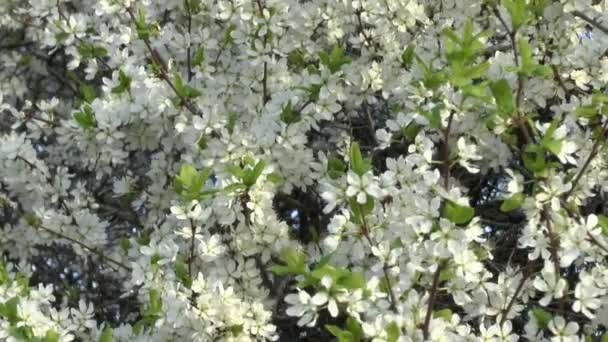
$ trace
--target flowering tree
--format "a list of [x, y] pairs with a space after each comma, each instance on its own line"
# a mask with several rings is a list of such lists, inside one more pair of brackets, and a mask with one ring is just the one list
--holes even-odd
[[0, 340], [13, 341], [389, 341], [608, 341], [608, 74], [608, 0], [372, 0], [366, 1], [296, 0], [8, 0], [0, 4]]

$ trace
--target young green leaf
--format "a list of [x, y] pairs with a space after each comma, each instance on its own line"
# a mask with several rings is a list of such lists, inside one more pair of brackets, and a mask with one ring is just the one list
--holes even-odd
[[363, 176], [370, 168], [369, 163], [364, 160], [361, 154], [358, 142], [354, 142], [351, 144], [350, 155], [351, 169], [360, 176]]
[[469, 222], [474, 216], [475, 212], [473, 208], [466, 206], [460, 205], [452, 201], [447, 200], [443, 208], [443, 216], [451, 221], [456, 224], [464, 224]]
[[536, 320], [539, 326], [539, 327], [544, 328], [543, 329], [547, 327], [549, 322], [551, 321], [553, 317], [550, 312], [540, 307], [536, 307], [532, 309], [532, 314], [533, 316]]
[[491, 92], [494, 97], [496, 101], [498, 111], [502, 114], [509, 116], [515, 112], [515, 107], [512, 90], [508, 82], [504, 79], [500, 79], [499, 81], [493, 82], [490, 85]]
[[109, 326], [106, 326], [103, 331], [99, 338], [98, 342], [112, 342], [113, 333], [113, 329]]
[[526, 196], [522, 193], [517, 193], [515, 194], [514, 194], [508, 198], [501, 204], [500, 209], [503, 212], [508, 212], [516, 209], [519, 208], [524, 201]]

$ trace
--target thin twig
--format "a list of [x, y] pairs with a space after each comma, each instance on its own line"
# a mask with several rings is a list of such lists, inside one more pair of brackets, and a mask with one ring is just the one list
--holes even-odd
[[128, 271], [131, 271], [131, 267], [128, 266], [123, 263], [104, 254], [96, 248], [89, 246], [73, 238], [51, 229], [41, 225], [35, 225], [34, 228], [43, 230], [62, 239], [69, 241], [97, 255], [101, 258], [107, 261]]
[[603, 33], [608, 35], [608, 27], [603, 25], [603, 24], [596, 20], [592, 18], [591, 18], [582, 12], [577, 10], [571, 12], [574, 16], [579, 18], [583, 20], [589, 24], [593, 27], [598, 29], [603, 32]]
[[571, 184], [572, 184], [570, 189], [564, 196], [567, 200], [575, 190], [581, 178], [584, 174], [589, 166], [592, 160], [596, 155], [602, 143], [606, 142], [605, 136], [608, 132], [608, 120], [606, 120], [601, 130], [600, 135], [593, 144], [592, 149], [588, 157], [582, 167], [578, 173], [575, 177]]
[[438, 288], [442, 266], [441, 264], [437, 264], [437, 269], [434, 274], [433, 281], [428, 302], [427, 310], [426, 314], [423, 328], [423, 332], [424, 340], [428, 340], [430, 331], [429, 331], [431, 319], [438, 289]]
[[499, 326], [500, 324], [501, 328], [502, 326], [505, 321], [515, 302], [523, 288], [525, 283], [528, 278], [530, 274], [531, 273], [523, 273], [522, 278], [515, 291], [512, 297], [504, 311], [503, 311]]
[[[525, 81], [522, 75], [518, 75], [517, 83], [516, 104], [516, 113], [517, 117], [515, 120], [521, 131], [526, 141], [526, 144], [530, 144], [533, 140], [524, 121], [524, 118], [521, 113], [521, 107], [523, 100], [523, 90], [525, 85]], [[506, 31], [512, 46], [515, 66], [519, 67], [520, 64], [519, 59], [519, 55], [516, 38], [517, 32], [509, 27], [504, 19], [501, 15], [497, 7], [493, 7], [493, 12], [500, 22], [504, 29]]]
[[[183, 96], [177, 89], [169, 77], [168, 72], [164, 64], [160, 59], [157, 52], [152, 48], [149, 38], [141, 38], [150, 54], [153, 61], [159, 67], [160, 73], [160, 78], [164, 80], [167, 84], [179, 98], [181, 103], [194, 115], [202, 117], [203, 115], [201, 111], [188, 99]], [[128, 7], [127, 6], [126, 10], [130, 18], [135, 25], [137, 21], [133, 12], [132, 8]]]

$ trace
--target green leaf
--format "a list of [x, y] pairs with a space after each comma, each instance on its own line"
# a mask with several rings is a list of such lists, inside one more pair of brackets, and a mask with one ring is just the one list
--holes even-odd
[[113, 88], [112, 88], [111, 92], [115, 94], [119, 94], [130, 91], [131, 83], [131, 78], [126, 75], [123, 70], [119, 70], [118, 79], [118, 85]]
[[228, 114], [228, 118], [225, 126], [229, 133], [232, 134], [234, 130], [235, 125], [238, 117], [238, 113], [236, 112], [231, 112]]
[[515, 107], [512, 90], [509, 84], [505, 79], [501, 79], [501, 80], [491, 83], [490, 86], [491, 91], [496, 101], [498, 111], [503, 114], [510, 115], [515, 112]]
[[450, 321], [451, 321], [453, 313], [449, 308], [445, 308], [447, 309], [437, 310], [433, 312], [433, 317], [443, 319], [449, 322]]
[[207, 148], [208, 144], [208, 142], [206, 136], [203, 134], [201, 134], [201, 135], [197, 141], [197, 146], [200, 150], [204, 150]]
[[275, 172], [268, 174], [267, 177], [268, 181], [273, 182], [271, 183], [279, 184], [283, 182], [284, 180], [283, 176]]
[[401, 62], [403, 67], [407, 69], [411, 68], [414, 58], [415, 52], [415, 48], [413, 44], [409, 44], [401, 56]]
[[468, 206], [463, 206], [456, 203], [450, 200], [447, 200], [443, 208], [443, 216], [451, 221], [456, 224], [464, 224], [469, 222], [473, 218], [475, 213], [474, 209]]
[[40, 341], [43, 342], [58, 342], [60, 337], [59, 333], [58, 333], [54, 330], [48, 330], [45, 335]]
[[287, 266], [277, 265], [275, 265], [271, 267], [271, 270], [274, 274], [282, 276], [282, 275], [286, 275], [291, 273], [291, 269]]
[[16, 324], [20, 319], [18, 314], [18, 310], [17, 308], [20, 301], [20, 297], [14, 297], [0, 304], [0, 317], [12, 324]]
[[524, 24], [528, 21], [529, 17], [528, 19], [526, 4], [526, 0], [503, 0], [502, 2], [504, 6], [505, 6], [511, 17], [512, 25], [513, 30], [516, 31]]
[[204, 49], [203, 47], [199, 47], [195, 52], [195, 53], [192, 59], [192, 65], [195, 66], [200, 66], [204, 61], [205, 60]]
[[[293, 248], [284, 248], [281, 252], [280, 258], [286, 265], [288, 272], [291, 273], [301, 274], [307, 271], [306, 259], [306, 255], [304, 253]], [[276, 271], [285, 271], [285, 269], [280, 268]]]
[[290, 124], [295, 123], [301, 120], [301, 114], [296, 111], [294, 111], [291, 100], [289, 100], [283, 107], [280, 116], [281, 121], [289, 125]]
[[523, 155], [523, 159], [524, 165], [527, 169], [535, 173], [540, 173], [545, 170], [547, 166], [545, 152], [544, 148], [540, 145], [536, 144], [529, 144], [524, 151]]
[[174, 271], [177, 278], [187, 288], [190, 288], [192, 284], [192, 279], [188, 273], [188, 269], [186, 264], [181, 256], [177, 256], [174, 267]]
[[322, 64], [324, 64], [329, 69], [331, 73], [335, 73], [340, 70], [343, 65], [351, 62], [351, 58], [344, 55], [344, 49], [336, 44], [332, 49], [330, 53], [323, 51], [319, 52], [319, 58]]
[[536, 320], [539, 326], [539, 327], [544, 328], [543, 329], [547, 327], [548, 323], [552, 320], [553, 316], [552, 317], [551, 313], [540, 307], [535, 307], [532, 311], [533, 316]]
[[351, 168], [354, 172], [360, 176], [363, 176], [371, 167], [370, 163], [365, 161], [362, 157], [358, 142], [353, 142], [351, 145], [350, 154], [350, 158]]
[[263, 160], [259, 160], [253, 169], [248, 169], [244, 170], [243, 183], [244, 184], [248, 187], [250, 187], [254, 185], [259, 177], [262, 173], [265, 166], [265, 161]]
[[184, 163], [181, 167], [179, 174], [175, 177], [173, 185], [176, 192], [185, 199], [188, 200], [198, 199], [203, 194], [202, 189], [205, 182], [209, 176], [210, 169], [206, 168], [199, 172], [190, 164]]
[[352, 290], [357, 289], [364, 289], [366, 285], [366, 280], [365, 276], [361, 273], [357, 272], [350, 272], [344, 277], [340, 278], [338, 285], [344, 288]]
[[127, 255], [130, 247], [131, 245], [130, 240], [126, 238], [122, 238], [120, 241], [120, 247], [123, 253], [123, 254]]
[[333, 179], [337, 179], [341, 177], [347, 172], [348, 168], [348, 167], [337, 155], [333, 154], [328, 157], [328, 162], [327, 171], [329, 176]]
[[200, 91], [184, 83], [181, 77], [178, 73], [174, 73], [174, 84], [176, 92], [179, 96], [187, 99], [194, 98], [201, 96], [202, 94]]
[[[597, 215], [598, 219], [598, 222], [602, 230], [603, 236], [604, 234], [607, 238], [608, 236], [608, 216], [602, 215]], [[0, 283], [1, 285], [1, 281]]]
[[97, 95], [96, 94], [95, 88], [89, 85], [83, 84], [80, 88], [80, 92], [82, 96], [82, 97], [88, 104], [92, 103], [95, 99]]
[[346, 327], [349, 332], [353, 335], [353, 341], [357, 342], [363, 339], [364, 334], [361, 326], [357, 320], [349, 316], [346, 322]]
[[399, 328], [397, 324], [395, 322], [391, 322], [386, 326], [387, 338], [387, 342], [397, 342], [401, 333]]
[[295, 70], [293, 71], [299, 72], [304, 68], [306, 67], [307, 63], [303, 51], [300, 49], [295, 49], [291, 51], [290, 51], [287, 57], [287, 61], [288, 65], [289, 68]]
[[91, 129], [96, 126], [96, 121], [93, 110], [89, 104], [85, 104], [81, 112], [75, 112], [73, 115], [74, 120], [78, 123], [79, 126], [86, 130]]
[[501, 204], [500, 209], [503, 212], [508, 212], [516, 209], [519, 208], [524, 201], [526, 196], [522, 193], [517, 193], [515, 194], [514, 194], [508, 198]]
[[351, 332], [340, 329], [338, 326], [332, 325], [325, 325], [326, 330], [330, 332], [333, 336], [337, 337], [339, 342], [352, 342], [359, 341], [354, 339], [353, 335]]
[[113, 333], [113, 329], [109, 326], [106, 326], [103, 331], [99, 338], [98, 342], [112, 342]]

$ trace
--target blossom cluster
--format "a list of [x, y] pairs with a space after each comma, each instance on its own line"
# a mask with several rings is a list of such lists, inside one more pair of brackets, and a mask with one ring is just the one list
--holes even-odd
[[[0, 159], [0, 339], [10, 341], [218, 341], [337, 340], [341, 342], [480, 341], [583, 341], [608, 338], [608, 49], [608, 1], [604, 0], [162, 0], [0, 0]], [[102, 273], [120, 285], [121, 298], [134, 296], [137, 306], [113, 321], [100, 318], [104, 307], [36, 280], [36, 263], [47, 249], [69, 249], [81, 260], [81, 274]]]

